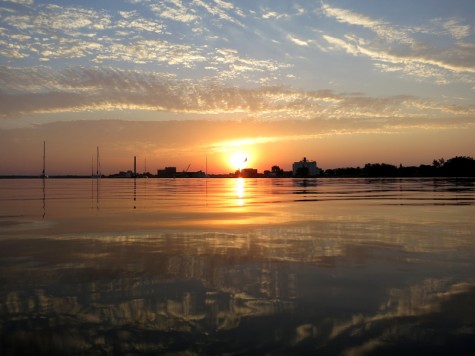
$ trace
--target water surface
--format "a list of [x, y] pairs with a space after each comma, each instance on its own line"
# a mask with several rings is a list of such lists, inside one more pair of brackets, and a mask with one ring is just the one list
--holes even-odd
[[0, 180], [0, 329], [2, 354], [42, 353], [117, 354], [369, 354], [391, 354], [431, 352], [435, 354], [474, 354], [475, 345], [475, 181], [470, 179], [49, 179], [39, 180]]

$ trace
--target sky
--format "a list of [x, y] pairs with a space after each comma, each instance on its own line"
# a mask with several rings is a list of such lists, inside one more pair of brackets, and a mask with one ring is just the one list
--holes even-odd
[[0, 174], [40, 174], [42, 169], [43, 144], [46, 140], [47, 174], [89, 174], [95, 165], [96, 151], [99, 146], [102, 173], [107, 174], [133, 169], [133, 156], [137, 157], [137, 170], [154, 172], [167, 166], [211, 173], [229, 173], [238, 168], [233, 156], [246, 157], [244, 166], [256, 168], [261, 172], [275, 165], [290, 171], [292, 163], [305, 157], [324, 169], [363, 166], [366, 162], [411, 165], [432, 164], [433, 159], [475, 155], [475, 2], [471, 0], [363, 0], [359, 1], [217, 0], [64, 0], [58, 1], [22, 0], [0, 1]]

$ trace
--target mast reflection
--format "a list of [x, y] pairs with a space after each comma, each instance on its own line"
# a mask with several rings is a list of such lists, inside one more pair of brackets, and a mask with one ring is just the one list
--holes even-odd
[[99, 210], [100, 208], [100, 196], [99, 198], [100, 191], [100, 187], [99, 185], [100, 179], [94, 179], [94, 177], [91, 181], [91, 197], [92, 205], [94, 205], [94, 199], [95, 201], [96, 209]]
[[46, 179], [45, 180], [43, 177], [42, 182], [43, 200], [43, 213], [42, 218], [44, 219], [46, 215]]
[[134, 176], [133, 192], [133, 198], [134, 204], [133, 209], [136, 209], [136, 205], [137, 197], [136, 199], [137, 191], [137, 181], [136, 183], [137, 178], [135, 177]]

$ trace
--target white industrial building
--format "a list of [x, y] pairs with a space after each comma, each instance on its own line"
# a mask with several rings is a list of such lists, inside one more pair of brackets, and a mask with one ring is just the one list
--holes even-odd
[[315, 161], [310, 161], [305, 158], [304, 156], [303, 160], [296, 162], [293, 163], [292, 167], [293, 171], [293, 175], [294, 177], [298, 176], [313, 177], [320, 175], [321, 171], [320, 170], [317, 166], [317, 162]]

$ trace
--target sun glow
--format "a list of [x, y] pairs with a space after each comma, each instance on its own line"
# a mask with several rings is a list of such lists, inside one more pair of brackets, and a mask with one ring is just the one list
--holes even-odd
[[247, 166], [248, 158], [247, 154], [243, 152], [236, 152], [231, 156], [230, 156], [229, 160], [231, 167], [232, 167], [237, 170], [241, 170]]

